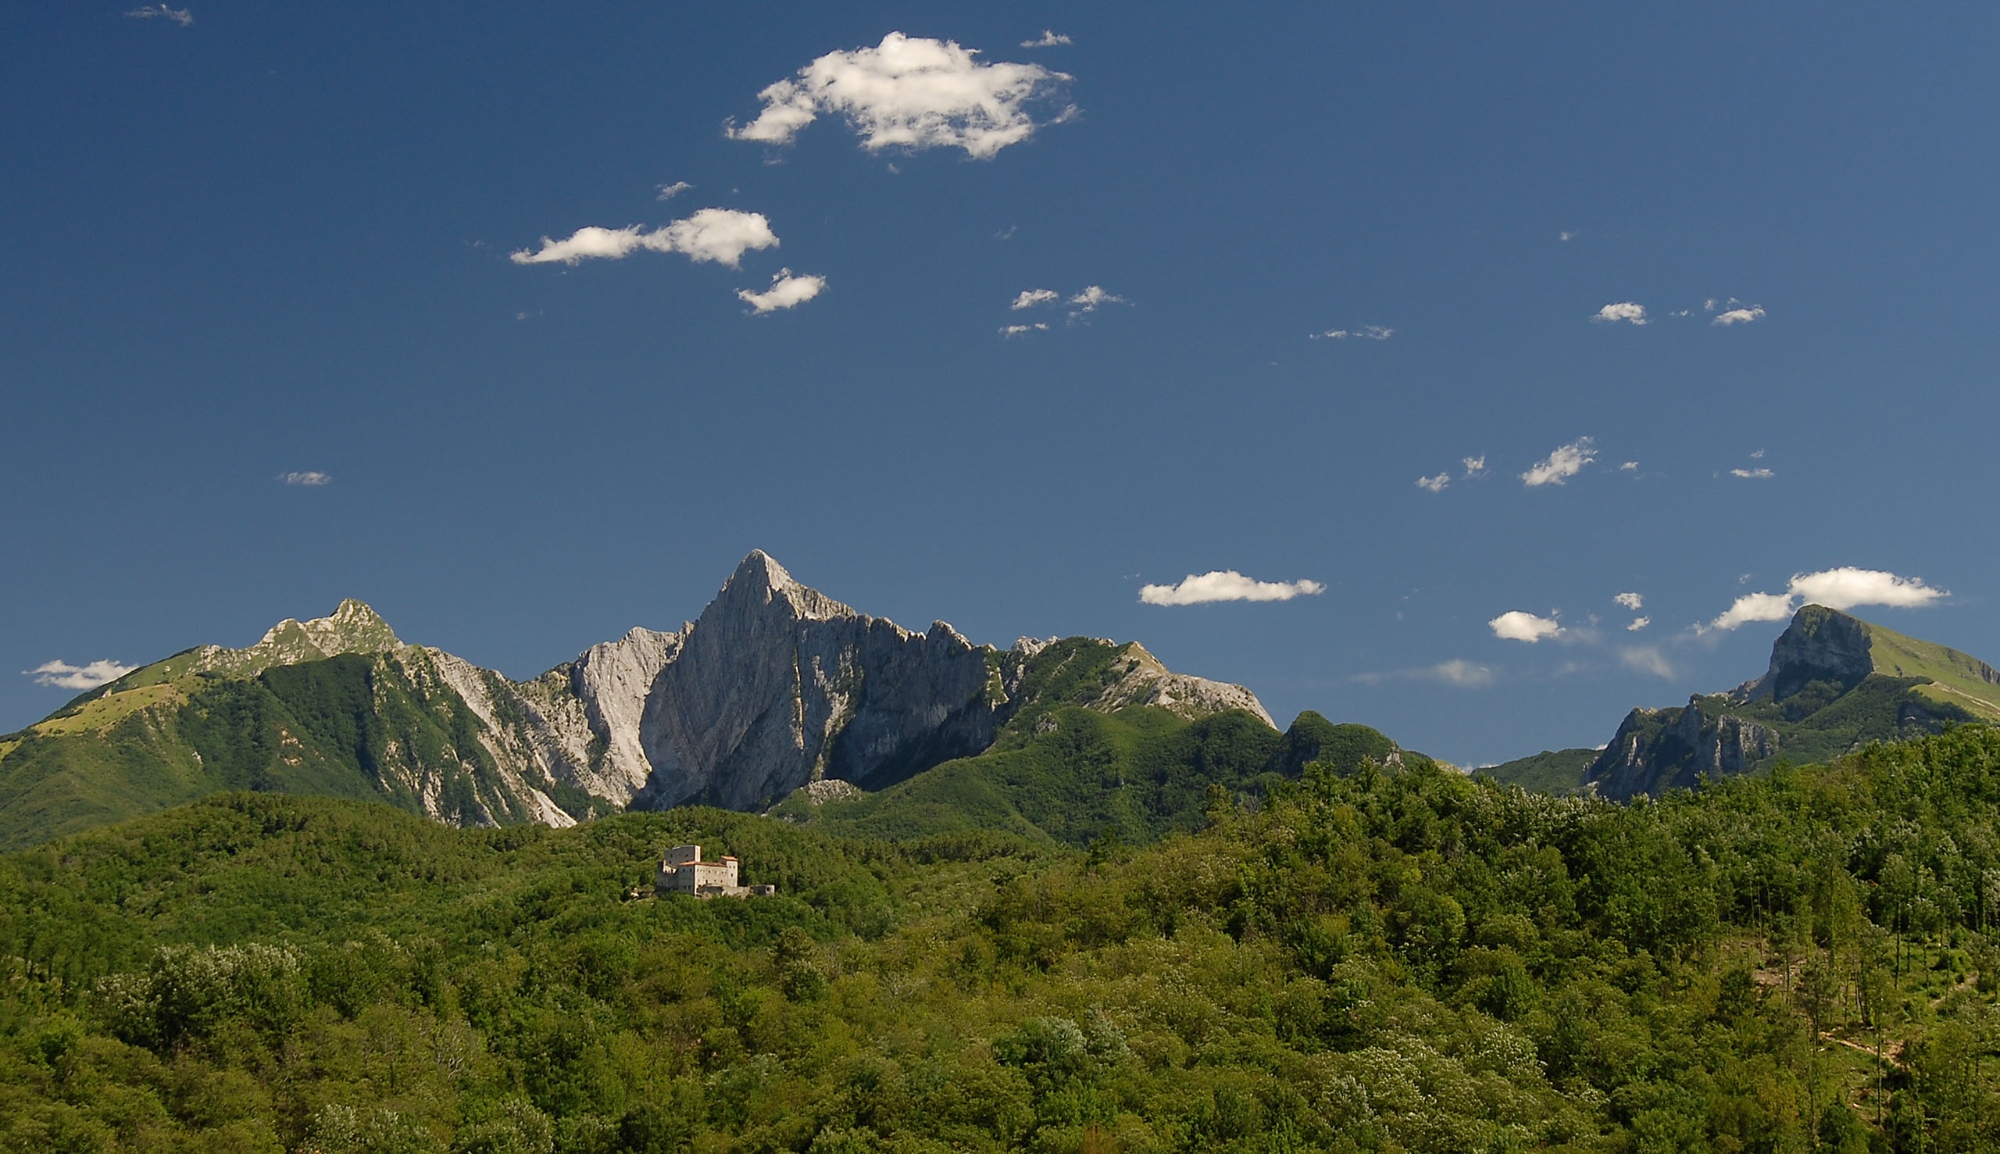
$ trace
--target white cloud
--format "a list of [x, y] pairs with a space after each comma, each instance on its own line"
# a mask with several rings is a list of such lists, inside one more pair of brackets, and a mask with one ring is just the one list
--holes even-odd
[[1577, 231], [1569, 230], [1559, 231], [1558, 238], [1560, 242], [1568, 242], [1580, 234]]
[[1765, 318], [1766, 312], [1762, 305], [1734, 308], [1719, 314], [1712, 319], [1711, 325], [1727, 327], [1742, 323], [1748, 323]]
[[639, 249], [668, 253], [679, 252], [698, 262], [716, 262], [735, 269], [745, 251], [777, 247], [780, 243], [763, 214], [709, 207], [648, 233], [639, 224], [616, 230], [587, 225], [561, 241], [544, 237], [539, 251], [520, 250], [509, 255], [515, 264], [563, 263], [573, 265], [584, 259], [620, 259]]
[[1950, 595], [1947, 591], [1928, 586], [1921, 578], [1905, 578], [1888, 572], [1842, 567], [1809, 574], [1795, 575], [1789, 583], [1789, 592], [1806, 603], [1814, 603], [1838, 610], [1868, 605], [1902, 608], [1919, 608]]
[[1651, 624], [1649, 616], [1638, 616], [1626, 626], [1626, 631], [1631, 632], [1641, 631]]
[[1620, 471], [1636, 472], [1639, 467], [1639, 462], [1635, 461], [1625, 461], [1619, 467]]
[[1604, 305], [1591, 319], [1596, 322], [1625, 322], [1635, 325], [1642, 326], [1649, 323], [1645, 308], [1637, 303], [1627, 302], [1621, 302]]
[[1950, 595], [1948, 591], [1927, 585], [1921, 578], [1906, 578], [1886, 571], [1866, 570], [1852, 566], [1793, 575], [1784, 594], [1752, 593], [1738, 598], [1727, 611], [1704, 626], [1697, 626], [1698, 633], [1714, 629], [1730, 630], [1754, 622], [1784, 620], [1803, 604], [1817, 604], [1840, 611], [1863, 606], [1921, 608]]
[[1104, 304], [1130, 304], [1129, 299], [1110, 293], [1099, 285], [1090, 285], [1069, 299], [1068, 304], [1073, 307], [1073, 315], [1091, 313]]
[[1045, 322], [1038, 322], [1033, 324], [1017, 324], [1005, 326], [999, 330], [1003, 336], [1010, 338], [1023, 335], [1037, 331], [1047, 331], [1050, 326]]
[[328, 485], [332, 479], [329, 474], [319, 471], [295, 471], [279, 474], [276, 479], [281, 483], [290, 486], [318, 487]]
[[1567, 479], [1576, 475], [1596, 458], [1593, 438], [1585, 436], [1570, 444], [1558, 447], [1549, 456], [1519, 475], [1527, 487], [1538, 487], [1549, 484], [1564, 484]]
[[1325, 584], [1309, 580], [1290, 582], [1269, 582], [1254, 580], [1232, 569], [1188, 576], [1176, 585], [1147, 584], [1140, 590], [1140, 600], [1146, 604], [1173, 606], [1232, 601], [1288, 601], [1300, 595], [1316, 595], [1325, 592]]
[[1676, 672], [1669, 662], [1664, 658], [1657, 647], [1648, 646], [1640, 647], [1636, 646], [1619, 649], [1619, 656], [1621, 664], [1632, 670], [1670, 679], [1676, 676]]
[[1489, 472], [1484, 454], [1476, 457], [1466, 457], [1461, 460], [1464, 467], [1464, 475], [1466, 479], [1474, 479], [1484, 476]]
[[129, 18], [142, 19], [164, 19], [181, 27], [190, 27], [195, 23], [190, 9], [173, 9], [162, 3], [154, 6], [144, 7], [125, 11], [123, 15]]
[[761, 293], [745, 289], [737, 291], [737, 296], [751, 306], [758, 315], [782, 309], [793, 308], [818, 296], [826, 287], [826, 277], [815, 275], [795, 275], [786, 267], [774, 275], [771, 287]]
[[1614, 596], [1614, 603], [1633, 611], [1637, 611], [1643, 608], [1643, 595], [1636, 592], [1620, 592]]
[[1430, 667], [1425, 672], [1432, 679], [1460, 687], [1477, 687], [1490, 684], [1493, 679], [1491, 670], [1462, 659], [1452, 659]]
[[1417, 486], [1433, 493], [1442, 492], [1448, 485], [1451, 478], [1449, 472], [1441, 472], [1433, 476], [1420, 476], [1415, 482]]
[[1704, 627], [1698, 627], [1698, 632], [1710, 629], [1732, 630], [1746, 624], [1782, 620], [1791, 616], [1795, 608], [1792, 597], [1788, 594], [1759, 593], [1742, 595], [1724, 612]]
[[1058, 300], [1061, 294], [1053, 290], [1037, 288], [1021, 291], [1009, 307], [1013, 310], [1022, 310]]
[[1559, 636], [1564, 632], [1563, 628], [1554, 618], [1545, 618], [1523, 611], [1515, 610], [1504, 613], [1488, 622], [1489, 626], [1497, 638], [1534, 644], [1544, 639]]
[[1072, 109], [1039, 124], [1029, 106], [1055, 93], [1068, 76], [1033, 64], [976, 62], [975, 53], [952, 41], [908, 37], [891, 31], [877, 47], [827, 53], [807, 65], [793, 78], [778, 81], [758, 93], [764, 110], [748, 125], [725, 124], [728, 138], [784, 146], [822, 113], [843, 115], [866, 149], [956, 147], [976, 158], [989, 158], [1007, 146], [1026, 140], [1043, 124], [1067, 118]]
[[1719, 302], [1714, 298], [1709, 298], [1704, 301], [1702, 308], [1705, 312], [1714, 312], [1719, 306]]
[[1072, 41], [1071, 36], [1056, 33], [1051, 30], [1045, 30], [1040, 38], [1020, 42], [1020, 47], [1027, 48], [1042, 48], [1071, 45]]
[[1336, 340], [1359, 339], [1378, 341], [1386, 341], [1392, 337], [1395, 329], [1377, 325], [1367, 325], [1356, 329], [1336, 329], [1310, 334], [1310, 339], [1331, 339]]
[[1747, 479], [1768, 479], [1775, 476], [1774, 471], [1767, 467], [1759, 467], [1754, 469], [1734, 468], [1730, 470], [1732, 476]]
[[76, 690], [95, 688], [132, 672], [135, 667], [109, 660], [97, 660], [80, 666], [57, 660], [48, 662], [29, 671], [24, 671], [24, 675], [35, 677], [36, 684]]
[[1356, 675], [1350, 680], [1373, 685], [1389, 681], [1425, 680], [1434, 681], [1460, 688], [1477, 688], [1492, 684], [1495, 675], [1490, 668], [1462, 659], [1452, 659], [1432, 665], [1386, 672], [1369, 672]]
[[678, 181], [670, 184], [662, 184], [657, 187], [656, 200], [662, 202], [671, 200], [680, 193], [689, 190], [693, 187], [688, 181]]
[[1766, 449], [1760, 448], [1749, 454], [1752, 459], [1763, 459], [1766, 455]]

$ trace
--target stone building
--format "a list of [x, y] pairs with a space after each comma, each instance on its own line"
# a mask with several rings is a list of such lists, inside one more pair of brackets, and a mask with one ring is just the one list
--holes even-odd
[[656, 877], [655, 890], [657, 895], [685, 894], [700, 898], [764, 896], [775, 894], [775, 886], [770, 884], [745, 886], [739, 883], [739, 859], [725, 854], [717, 861], [703, 861], [701, 845], [681, 845], [668, 850]]

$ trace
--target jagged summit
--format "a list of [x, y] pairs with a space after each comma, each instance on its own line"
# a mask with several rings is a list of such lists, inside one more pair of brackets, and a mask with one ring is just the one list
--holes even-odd
[[789, 608], [793, 616], [805, 620], [830, 620], [838, 618], [863, 616], [850, 607], [798, 582], [783, 566], [760, 549], [753, 549], [738, 566], [703, 616], [719, 609], [724, 614], [739, 612], [745, 607], [781, 603]]
[[30, 740], [0, 746], [0, 844], [151, 810], [228, 787], [377, 797], [458, 825], [490, 825], [529, 821], [558, 826], [625, 808], [663, 808], [696, 801], [739, 809], [764, 809], [810, 783], [834, 780], [877, 791], [951, 761], [988, 752], [1024, 709], [1162, 710], [1192, 722], [1243, 709], [1261, 731], [1270, 718], [1248, 689], [1171, 673], [1140, 646], [1085, 638], [1019, 644], [1005, 651], [974, 643], [942, 620], [921, 633], [855, 610], [799, 582], [768, 554], [753, 549], [695, 620], [670, 633], [638, 627], [522, 683], [434, 648], [405, 644], [381, 616], [361, 600], [344, 600], [325, 617], [281, 620], [251, 646], [191, 648], [89, 692], [33, 728]]

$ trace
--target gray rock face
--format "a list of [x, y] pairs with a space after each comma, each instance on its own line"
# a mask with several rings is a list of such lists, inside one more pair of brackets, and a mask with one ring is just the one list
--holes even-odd
[[[797, 582], [767, 555], [753, 551], [696, 621], [670, 633], [639, 628], [522, 683], [434, 648], [404, 644], [368, 605], [347, 600], [325, 619], [282, 621], [248, 649], [203, 646], [135, 671], [107, 692], [168, 682], [198, 672], [250, 678], [273, 668], [353, 653], [372, 657], [378, 699], [393, 689], [454, 738], [446, 752], [414, 756], [433, 742], [403, 742], [382, 786], [441, 822], [490, 825], [526, 820], [559, 827], [629, 807], [660, 808], [696, 801], [737, 809], [764, 808], [802, 786], [825, 781], [827, 790], [882, 787], [951, 759], [985, 751], [1016, 707], [1031, 661], [1051, 643], [1024, 641], [1008, 652], [974, 645], [942, 621], [922, 634], [864, 615]], [[1150, 705], [1192, 718], [1238, 707], [1270, 720], [1255, 696], [1241, 687], [1174, 674], [1138, 646], [1095, 642], [1119, 654], [1114, 677], [1072, 704], [1107, 712]], [[466, 712], [477, 750], [457, 739]]]
[[1003, 699], [987, 654], [940, 621], [922, 635], [862, 614], [797, 583], [769, 556], [753, 551], [690, 629], [676, 657], [662, 668], [646, 701], [638, 735], [653, 772], [635, 806], [658, 809], [694, 800], [740, 810], [770, 804], [809, 782], [832, 778], [878, 787], [945, 760], [978, 752], [993, 742]]
[[1848, 690], [1875, 671], [1869, 626], [1854, 617], [1816, 605], [1804, 606], [1774, 644], [1768, 673], [1750, 689], [1751, 695], [1784, 701], [1812, 681], [1834, 681]]
[[1621, 724], [1613, 739], [1585, 771], [1584, 782], [1594, 785], [1600, 795], [1623, 801], [1642, 794], [1656, 796], [1671, 788], [1694, 788], [1704, 774], [1711, 778], [1740, 773], [1777, 752], [1779, 737], [1767, 727], [1730, 714], [1708, 717], [1697, 695], [1684, 707], [1655, 710], [1633, 709]]

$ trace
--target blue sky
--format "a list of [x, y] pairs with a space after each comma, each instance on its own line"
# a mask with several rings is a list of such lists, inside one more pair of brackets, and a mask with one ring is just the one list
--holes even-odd
[[[1606, 740], [1629, 706], [1670, 704], [1759, 674], [1779, 621], [1719, 619], [1830, 596], [1891, 627], [1996, 658], [1994, 491], [1984, 468], [1996, 415], [1995, 12], [1862, 6], [1280, 7], [1244, 14], [1191, 5], [341, 5], [248, 7], [188, 0], [185, 9], [60, 6], [0, 16], [0, 257], [1, 531], [0, 730], [30, 723], [74, 692], [15, 670], [152, 660], [196, 643], [249, 644], [272, 622], [361, 596], [410, 638], [527, 677], [635, 624], [668, 627], [695, 615], [745, 551], [761, 547], [827, 594], [918, 629], [942, 617], [978, 641], [1077, 633], [1141, 640], [1175, 669], [1249, 684], [1283, 721], [1309, 707], [1464, 764]], [[517, 263], [587, 228], [628, 229], [624, 257]], [[1141, 589], [1233, 570], [1190, 588], [1288, 599], [1147, 604]], [[888, 35], [945, 61], [926, 74], [898, 72]]]

